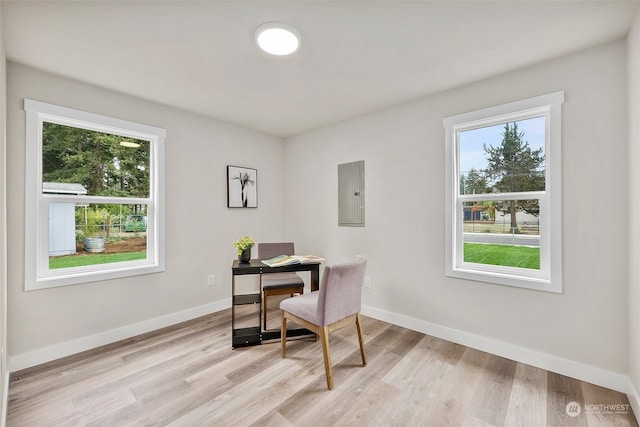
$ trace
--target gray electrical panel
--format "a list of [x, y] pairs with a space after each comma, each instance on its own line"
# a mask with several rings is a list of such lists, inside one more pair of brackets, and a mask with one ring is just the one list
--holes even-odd
[[357, 161], [355, 162], [342, 164], [338, 165], [338, 220], [339, 226], [365, 226], [365, 196], [364, 161]]

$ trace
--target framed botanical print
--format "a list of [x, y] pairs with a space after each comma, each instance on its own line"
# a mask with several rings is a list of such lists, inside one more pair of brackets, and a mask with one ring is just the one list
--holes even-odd
[[257, 169], [234, 166], [227, 166], [227, 199], [229, 208], [257, 208]]

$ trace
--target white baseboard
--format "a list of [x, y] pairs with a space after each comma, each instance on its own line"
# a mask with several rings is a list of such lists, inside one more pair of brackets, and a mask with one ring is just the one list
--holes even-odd
[[159, 317], [84, 337], [28, 352], [8, 357], [8, 372], [14, 372], [64, 357], [132, 337], [196, 318], [202, 316], [226, 309], [231, 307], [231, 298], [196, 307], [186, 310]]
[[459, 330], [450, 328], [368, 306], [362, 306], [362, 314], [380, 320], [466, 346], [549, 371], [618, 391], [627, 393], [630, 382], [626, 375], [606, 370], [600, 368], [514, 345]]
[[635, 416], [636, 416], [636, 419], [640, 420], [640, 395], [637, 390], [629, 378], [627, 389], [627, 395]]

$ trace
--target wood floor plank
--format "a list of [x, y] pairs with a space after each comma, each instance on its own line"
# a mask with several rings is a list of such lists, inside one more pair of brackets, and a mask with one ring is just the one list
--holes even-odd
[[395, 416], [405, 414], [409, 411], [404, 410], [400, 413], [396, 408], [403, 407], [403, 403], [401, 393], [396, 387], [380, 381], [369, 381], [366, 388], [359, 388], [360, 393], [359, 397], [356, 401], [345, 407], [344, 412], [339, 413], [339, 416], [333, 417], [331, 423], [325, 422], [320, 424], [327, 426], [364, 426], [387, 425], [385, 426], [420, 425], [418, 424], [406, 424], [402, 419]]
[[383, 379], [386, 383], [394, 385], [398, 390], [398, 400], [393, 402], [395, 407], [388, 405], [392, 402], [382, 402], [387, 408], [380, 411], [378, 418], [388, 425], [422, 425], [424, 419], [428, 419], [432, 411], [454, 371], [455, 367], [440, 360], [430, 358], [412, 365], [407, 365], [404, 358], [396, 367], [405, 371], [407, 375], [397, 376], [398, 372], [394, 372], [395, 368]]
[[294, 427], [295, 425], [282, 416], [277, 410], [272, 410], [267, 414], [259, 419], [249, 426], [253, 427]]
[[[279, 342], [237, 349], [231, 349], [231, 309], [220, 312], [12, 374], [19, 378], [9, 384], [7, 425], [11, 427], [70, 426], [112, 427], [141, 426], [373, 426], [473, 426], [484, 427], [591, 426], [638, 426], [632, 412], [608, 413], [606, 405], [629, 405], [625, 395], [363, 316], [362, 321], [368, 364], [363, 368], [355, 328], [347, 326], [329, 335], [335, 388], [327, 391], [320, 342], [305, 338], [288, 341], [287, 359], [281, 359]], [[580, 415], [570, 418], [565, 406], [574, 400], [584, 409]], [[270, 322], [278, 324], [277, 305], [270, 308]], [[247, 315], [246, 321], [251, 323], [253, 315]]]
[[440, 347], [440, 343], [445, 341], [426, 336], [421, 336], [422, 339], [408, 352], [397, 365], [393, 367], [383, 379], [383, 381], [402, 390], [413, 385], [416, 380], [416, 376], [422, 375], [423, 367], [427, 366], [432, 362], [436, 360], [441, 361], [442, 359], [449, 360], [448, 356], [443, 358], [438, 351]]
[[[91, 401], [85, 401], [78, 404], [74, 403], [74, 410], [72, 414], [68, 415], [64, 415], [51, 419], [51, 425], [63, 427], [71, 426], [86, 425], [95, 421], [101, 417], [101, 412], [112, 412], [118, 410], [136, 402], [135, 397], [131, 391], [126, 389], [116, 389], [104, 394], [98, 398]], [[100, 411], [95, 411], [96, 406], [102, 409]]]
[[[322, 426], [350, 425], [342, 419], [355, 408], [361, 408], [372, 403], [376, 410], [382, 409], [378, 400], [370, 400], [373, 396], [369, 394], [382, 385], [387, 389], [393, 389], [393, 392], [388, 394], [389, 398], [395, 399], [398, 395], [398, 390], [381, 382], [377, 369], [367, 369], [372, 363], [374, 367], [393, 366], [401, 358], [393, 352], [386, 352], [377, 356], [375, 360], [370, 362], [366, 368], [353, 366], [350, 375], [341, 376], [338, 380], [341, 388], [345, 392], [338, 394], [332, 394], [324, 393], [318, 396], [318, 401], [313, 403], [306, 411], [301, 407], [294, 418], [290, 412], [283, 412], [289, 420], [298, 425], [307, 425], [306, 420], [316, 420]], [[308, 389], [302, 390], [299, 394], [310, 394], [311, 385]], [[320, 380], [314, 386], [319, 388], [323, 385]], [[355, 351], [352, 356], [355, 360], [359, 355]], [[378, 398], [383, 397], [378, 394]]]
[[483, 420], [492, 425], [504, 425], [509, 399], [512, 391], [517, 362], [500, 357], [494, 356], [487, 365], [484, 371], [474, 399], [476, 408], [473, 413], [476, 418]]
[[7, 426], [29, 426], [38, 427], [51, 425], [51, 419], [55, 417], [69, 417], [73, 415], [74, 410], [72, 398], [68, 396], [57, 396], [53, 393], [48, 395], [33, 399], [26, 399], [20, 407], [16, 407], [15, 402], [11, 407], [11, 413], [7, 417]]
[[601, 387], [591, 384], [582, 382], [581, 385], [584, 400], [580, 409], [587, 420], [589, 427], [611, 426], [628, 427], [637, 427], [638, 424], [632, 414], [632, 410], [629, 405], [627, 399], [621, 399], [620, 393]]
[[466, 348], [465, 346], [441, 339], [433, 336], [425, 335], [424, 340], [425, 351], [428, 353], [433, 360], [439, 360], [452, 365], [456, 365], [464, 354]]
[[547, 426], [554, 426], [585, 427], [589, 425], [585, 416], [571, 416], [574, 412], [567, 409], [568, 405], [572, 407], [584, 401], [581, 385], [579, 381], [556, 373], [547, 372]]
[[294, 361], [285, 360], [281, 361], [279, 369], [267, 369], [257, 374], [250, 380], [237, 385], [226, 392], [210, 400], [192, 411], [185, 414], [168, 425], [174, 425], [178, 426], [187, 425], [199, 426], [204, 425], [219, 425], [232, 418], [238, 425], [248, 425], [259, 419], [284, 400], [311, 381], [317, 378], [317, 375], [307, 369], [299, 369]]
[[543, 426], [546, 424], [547, 398], [547, 374], [544, 370], [527, 365], [519, 363], [516, 369], [511, 394], [505, 419], [505, 425], [516, 427]]
[[455, 366], [455, 370], [449, 377], [444, 389], [433, 404], [433, 408], [425, 421], [427, 425], [456, 426], [461, 426], [470, 421], [478, 406], [477, 392], [493, 356], [483, 352], [468, 348]]

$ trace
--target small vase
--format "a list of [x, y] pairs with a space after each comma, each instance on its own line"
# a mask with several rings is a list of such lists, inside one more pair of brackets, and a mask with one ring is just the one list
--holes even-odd
[[251, 258], [251, 249], [249, 248], [250, 249], [243, 250], [242, 253], [238, 255], [238, 260], [239, 258], [240, 263], [249, 263]]

